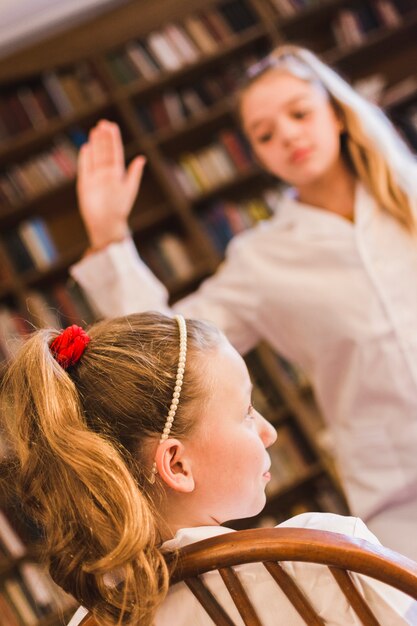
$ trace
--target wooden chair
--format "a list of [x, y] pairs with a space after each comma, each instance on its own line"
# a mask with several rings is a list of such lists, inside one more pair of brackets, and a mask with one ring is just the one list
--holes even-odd
[[[287, 561], [315, 563], [327, 566], [339, 587], [364, 626], [381, 626], [355, 585], [348, 572], [354, 572], [365, 575], [387, 584], [417, 599], [417, 563], [388, 549], [340, 534], [324, 531], [293, 528], [272, 528], [240, 531], [211, 538], [183, 547], [175, 560], [167, 556], [168, 563], [172, 566], [171, 585], [184, 581], [217, 626], [236, 626], [212, 594], [204, 582], [202, 575], [213, 570], [218, 570], [246, 626], [263, 626], [260, 621], [235, 571], [234, 566], [259, 562], [263, 565], [305, 621], [308, 626], [325, 626], [325, 622], [316, 612], [308, 599], [279, 563]], [[78, 626], [98, 626], [93, 617], [88, 613]]]

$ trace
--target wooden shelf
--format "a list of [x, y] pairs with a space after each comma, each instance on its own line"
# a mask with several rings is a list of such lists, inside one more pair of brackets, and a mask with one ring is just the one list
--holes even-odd
[[162, 129], [154, 133], [149, 135], [152, 141], [161, 148], [168, 143], [172, 143], [177, 140], [195, 132], [199, 130], [208, 124], [230, 117], [232, 113], [232, 99], [228, 97], [212, 105], [207, 111], [184, 120], [174, 128], [170, 128]]
[[74, 189], [75, 185], [75, 179], [71, 178], [63, 181], [59, 184], [53, 187], [47, 189], [43, 192], [37, 195], [27, 199], [23, 204], [23, 202], [17, 205], [0, 205], [0, 224], [9, 226], [14, 222], [16, 222], [23, 218], [30, 213], [32, 209], [39, 206], [41, 210], [39, 212], [43, 214], [47, 209], [48, 203], [54, 196]]
[[[146, 153], [147, 165], [141, 193], [130, 222], [132, 233], [145, 247], [172, 225], [184, 234], [194, 262], [192, 274], [189, 278], [165, 280], [171, 303], [194, 290], [213, 271], [218, 259], [209, 244], [203, 245], [209, 238], [199, 218], [201, 206], [219, 198], [241, 198], [246, 192], [261, 188], [265, 174], [254, 164], [230, 180], [190, 199], [173, 181], [175, 177], [166, 165], [166, 159], [177, 160], [184, 148], [192, 144], [195, 135], [200, 143], [206, 138], [208, 144], [224, 121], [233, 122], [232, 109], [233, 96], [226, 95], [208, 108], [176, 125], [149, 133], [142, 130], [135, 108], [138, 103], [144, 104], [168, 89], [181, 88], [198, 80], [210, 71], [221, 72], [227, 63], [240, 60], [242, 55], [272, 48], [283, 39], [314, 40], [316, 26], [322, 40], [317, 42], [317, 49], [325, 49], [330, 43], [330, 29], [326, 35], [322, 28], [341, 7], [353, 4], [348, 0], [322, 0], [289, 17], [276, 16], [265, 6], [266, 0], [246, 0], [258, 17], [260, 23], [222, 42], [212, 54], [202, 54], [200, 58], [174, 72], [161, 71], [153, 80], [137, 79], [126, 85], [118, 84], [112, 76], [105, 57], [136, 37], [142, 38], [149, 32], [161, 28], [161, 14], [165, 21], [180, 21], [185, 15], [223, 0], [129, 0], [124, 7], [118, 7], [89, 27], [77, 28], [26, 51], [32, 57], [25, 62], [21, 53], [0, 63], [0, 76], [16, 83], [15, 73], [22, 85], [38, 78], [53, 65], [51, 59], [59, 59], [58, 66], [66, 67], [81, 60], [91, 60], [100, 78], [106, 93], [103, 98], [64, 117], [51, 119], [42, 129], [25, 131], [4, 141], [0, 147], [0, 160], [3, 168], [32, 154], [76, 124], [87, 131], [103, 114], [117, 120], [121, 125], [127, 162], [141, 152]], [[310, 390], [298, 388], [291, 384], [272, 353], [262, 345], [259, 352], [263, 378], [268, 378], [276, 397], [265, 395], [270, 406], [268, 417], [277, 428], [289, 426], [299, 440], [300, 449], [306, 448], [312, 463], [270, 497], [262, 516], [285, 510], [286, 503], [295, 502], [302, 503], [326, 479], [337, 494], [341, 494], [337, 474], [317, 441], [318, 412]], [[404, 23], [398, 28], [381, 28], [369, 34], [363, 45], [346, 49], [331, 49], [324, 55], [327, 61], [343, 71], [352, 67], [361, 70], [368, 60], [389, 61], [392, 80], [396, 78], [392, 50], [403, 45], [411, 45], [417, 32], [417, 10], [404, 16]], [[82, 233], [72, 238], [62, 232], [64, 220], [56, 227], [64, 249], [68, 238], [69, 247], [57, 261], [43, 271], [33, 270], [17, 275], [12, 269], [0, 285], [0, 300], [16, 302], [16, 308], [23, 307], [28, 293], [35, 287], [41, 291], [67, 280], [69, 266], [80, 258], [86, 246]], [[7, 229], [34, 215], [48, 216], [52, 227], [53, 212], [68, 212], [76, 229], [77, 212], [74, 180], [70, 179], [16, 206], [0, 206], [0, 224], [7, 237]], [[65, 612], [63, 621], [56, 614], [40, 620], [38, 626], [56, 626], [67, 623], [75, 608]], [[19, 561], [0, 562], [0, 578], [18, 566]], [[159, 1], [169, 10], [162, 13], [158, 8]], [[0, 363], [0, 379], [6, 366]], [[402, 79], [407, 72], [398, 71]]]
[[227, 181], [207, 191], [189, 199], [192, 205], [196, 205], [201, 204], [230, 191], [239, 188], [243, 185], [256, 180], [263, 174], [258, 167], [254, 166], [243, 172], [239, 172], [229, 181]]
[[155, 76], [155, 80], [149, 81], [142, 79], [138, 79], [127, 85], [119, 85], [114, 82], [114, 92], [117, 97], [128, 98], [135, 96], [147, 94], [149, 92], [162, 89], [170, 84], [174, 84], [188, 76], [192, 76], [197, 70], [201, 76], [207, 67], [223, 59], [227, 56], [238, 52], [248, 46], [266, 37], [266, 31], [264, 26], [260, 25], [248, 29], [238, 36], [231, 36], [229, 40], [219, 45], [216, 51], [212, 54], [203, 56], [197, 61], [184, 66], [176, 71], [170, 72], [163, 71]]
[[20, 275], [23, 284], [28, 288], [30, 288], [50, 277], [63, 272], [80, 258], [87, 246], [86, 244], [78, 244], [64, 253], [62, 253], [59, 259], [43, 270], [33, 269], [27, 271]]
[[294, 30], [294, 27], [309, 26], [312, 18], [316, 17], [320, 17], [324, 14], [330, 14], [338, 8], [346, 4], [346, 0], [323, 0], [320, 2], [316, 1], [302, 9], [297, 11], [293, 16], [277, 16], [276, 19], [277, 24], [280, 29], [285, 32], [288, 27]]
[[363, 43], [355, 46], [334, 49], [324, 54], [323, 57], [326, 62], [334, 66], [347, 66], [353, 62], [362, 61], [371, 54], [383, 49], [391, 49], [399, 44], [402, 45], [407, 36], [415, 31], [417, 27], [417, 11], [413, 11], [403, 16], [403, 23], [397, 27], [381, 27], [369, 33]]
[[48, 121], [44, 128], [35, 129], [31, 129], [20, 134], [3, 141], [0, 146], [0, 161], [6, 158], [12, 158], [15, 153], [22, 152], [25, 148], [29, 148], [34, 144], [46, 140], [63, 131], [69, 127], [84, 120], [94, 115], [98, 116], [107, 108], [112, 104], [112, 98], [109, 95], [101, 100], [86, 106], [63, 118], [57, 117]]

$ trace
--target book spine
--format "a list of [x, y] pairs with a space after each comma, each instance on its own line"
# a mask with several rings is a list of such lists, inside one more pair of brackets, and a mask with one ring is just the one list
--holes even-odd
[[26, 547], [12, 527], [3, 511], [0, 510], [0, 540], [6, 549], [9, 554], [14, 558], [20, 558], [26, 554]]
[[201, 54], [197, 47], [182, 27], [176, 24], [170, 23], [165, 28], [163, 32], [177, 52], [184, 64], [191, 64], [197, 61]]
[[49, 72], [44, 74], [43, 79], [43, 83], [59, 114], [65, 117], [73, 113], [74, 109], [57, 76], [54, 72]]
[[163, 33], [156, 31], [150, 34], [149, 34], [146, 40], [151, 51], [166, 71], [175, 71], [180, 69], [185, 64], [175, 49], [171, 44], [168, 38]]
[[185, 28], [196, 44], [201, 51], [202, 52], [209, 55], [215, 53], [217, 49], [218, 43], [207, 29], [202, 21], [195, 15], [187, 17], [184, 22]]

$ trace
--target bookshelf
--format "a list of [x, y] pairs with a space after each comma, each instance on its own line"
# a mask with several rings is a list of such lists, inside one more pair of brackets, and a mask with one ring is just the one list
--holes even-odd
[[[64, 326], [81, 320], [88, 323], [95, 318], [76, 286], [68, 278], [68, 266], [79, 258], [88, 241], [76, 208], [75, 179], [75, 156], [89, 129], [102, 117], [116, 121], [121, 127], [127, 161], [140, 152], [148, 158], [139, 200], [133, 210], [130, 226], [141, 256], [168, 287], [172, 302], [190, 292], [217, 269], [230, 238], [272, 213], [276, 194], [275, 184], [254, 164], [236, 125], [232, 101], [244, 69], [282, 41], [304, 44], [323, 56], [353, 82], [382, 73], [386, 84], [381, 100], [408, 141], [417, 149], [417, 10], [413, 0], [245, 0], [131, 0], [89, 22], [0, 61], [0, 371], [32, 324]], [[274, 355], [266, 345], [246, 356], [255, 384], [255, 404], [276, 426], [280, 435], [273, 454], [276, 470], [264, 513], [249, 524], [272, 524], [303, 510], [347, 511], [332, 461], [331, 447], [309, 386], [297, 370]], [[9, 554], [0, 564], [0, 596], [5, 580], [19, 578], [21, 563], [34, 557], [29, 550], [19, 558]], [[54, 612], [36, 620], [36, 626], [62, 624], [61, 616]], [[10, 520], [13, 527], [17, 518], [11, 511]]]

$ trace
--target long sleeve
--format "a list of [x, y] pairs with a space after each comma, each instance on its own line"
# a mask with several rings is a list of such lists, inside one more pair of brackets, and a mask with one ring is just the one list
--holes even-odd
[[[111, 317], [149, 310], [156, 310], [169, 313], [167, 290], [153, 274], [140, 258], [132, 241], [127, 240], [120, 243], [110, 245], [104, 250], [86, 257], [71, 268], [71, 274], [81, 287], [93, 306], [101, 316]], [[217, 273], [203, 284], [200, 289], [186, 298], [177, 302], [172, 309], [186, 316], [209, 320], [215, 324], [224, 332], [239, 351], [245, 352], [257, 343], [259, 339], [257, 331], [256, 312], [261, 296], [259, 292], [259, 276], [256, 276], [255, 259], [251, 262], [251, 253], [246, 254], [241, 240], [232, 243], [229, 247], [227, 259]], [[258, 283], [258, 289], [253, 289], [250, 285]]]

